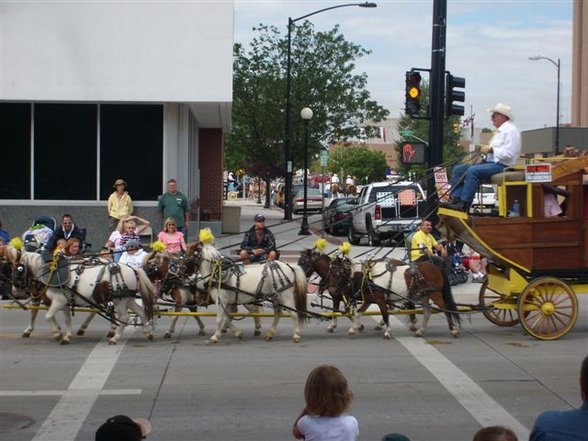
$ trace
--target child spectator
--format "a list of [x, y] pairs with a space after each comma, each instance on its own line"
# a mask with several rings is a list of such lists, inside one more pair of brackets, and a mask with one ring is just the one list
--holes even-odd
[[354, 393], [348, 388], [348, 382], [339, 369], [330, 365], [321, 365], [311, 371], [307, 379], [304, 392], [306, 406], [296, 420], [293, 427], [293, 436], [297, 439], [303, 439], [307, 441], [323, 440], [325, 439], [341, 441], [355, 441], [359, 434], [357, 418], [343, 414], [350, 408]]

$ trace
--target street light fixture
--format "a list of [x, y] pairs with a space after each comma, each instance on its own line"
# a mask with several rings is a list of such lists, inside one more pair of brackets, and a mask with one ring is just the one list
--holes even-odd
[[548, 57], [538, 55], [536, 56], [529, 57], [529, 60], [535, 61], [542, 60], [546, 60], [552, 63], [557, 69], [557, 93], [556, 116], [556, 120], [555, 151], [556, 156], [560, 153], [559, 146], [560, 148], [560, 60], [558, 57], [557, 62], [552, 59]]
[[302, 221], [301, 228], [298, 234], [301, 235], [310, 235], [308, 220], [307, 209], [307, 192], [308, 184], [307, 180], [308, 160], [308, 124], [311, 118], [313, 117], [313, 113], [311, 109], [306, 107], [301, 110], [300, 115], [304, 122], [304, 160], [303, 183], [304, 184], [303, 191], [303, 195], [304, 199], [303, 204], [303, 217]]
[[286, 85], [286, 99], [285, 132], [284, 146], [285, 156], [285, 191], [284, 214], [284, 220], [292, 220], [292, 197], [291, 193], [292, 185], [292, 175], [293, 167], [291, 155], [291, 36], [293, 24], [296, 22], [325, 11], [346, 7], [357, 6], [364, 8], [375, 8], [378, 4], [371, 2], [366, 2], [362, 3], [353, 3], [338, 5], [321, 9], [297, 18], [288, 17], [287, 50]]

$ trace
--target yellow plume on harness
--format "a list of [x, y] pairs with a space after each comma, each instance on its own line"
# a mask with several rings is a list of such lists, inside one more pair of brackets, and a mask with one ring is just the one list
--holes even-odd
[[327, 240], [323, 238], [319, 238], [321, 239], [317, 239], [314, 243], [314, 248], [322, 253], [324, 253], [324, 251], [326, 248], [327, 244]]
[[151, 244], [151, 249], [156, 252], [161, 252], [165, 251], [166, 247], [164, 243], [160, 240], [157, 240]]
[[210, 228], [204, 228], [200, 230], [199, 235], [199, 240], [204, 244], [210, 244], [214, 242], [214, 236]]
[[344, 242], [339, 246], [339, 251], [344, 255], [348, 255], [351, 250], [351, 245], [348, 241]]
[[13, 247], [14, 249], [18, 250], [22, 250], [23, 246], [23, 243], [20, 237], [15, 237], [10, 240], [9, 245]]

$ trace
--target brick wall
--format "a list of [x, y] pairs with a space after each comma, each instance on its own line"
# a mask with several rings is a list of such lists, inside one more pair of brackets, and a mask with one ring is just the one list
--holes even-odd
[[223, 168], [224, 154], [223, 135], [221, 129], [199, 129], [199, 148], [200, 180], [200, 212], [202, 221], [220, 221], [222, 217], [223, 185]]

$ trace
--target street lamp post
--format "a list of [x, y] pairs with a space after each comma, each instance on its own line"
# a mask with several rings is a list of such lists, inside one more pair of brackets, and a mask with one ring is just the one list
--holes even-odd
[[536, 61], [543, 59], [548, 61], [552, 63], [556, 67], [557, 71], [557, 88], [556, 119], [555, 152], [557, 156], [560, 152], [559, 148], [560, 146], [560, 66], [560, 58], [557, 59], [557, 62], [552, 59], [548, 57], [538, 55], [536, 56], [529, 57], [529, 60]]
[[306, 107], [301, 110], [300, 115], [304, 122], [304, 160], [303, 181], [304, 185], [303, 194], [304, 199], [303, 204], [303, 217], [302, 221], [301, 228], [298, 234], [301, 235], [310, 235], [307, 211], [307, 188], [308, 152], [308, 124], [313, 115], [312, 109]]
[[285, 154], [285, 190], [284, 213], [284, 220], [292, 220], [292, 197], [291, 193], [292, 183], [292, 174], [293, 168], [291, 150], [291, 36], [293, 24], [298, 21], [328, 10], [340, 8], [344, 7], [357, 6], [365, 8], [375, 8], [378, 4], [371, 2], [365, 2], [363, 3], [354, 3], [338, 5], [321, 9], [297, 18], [288, 17], [287, 50], [286, 83], [286, 99], [285, 132], [284, 148]]

